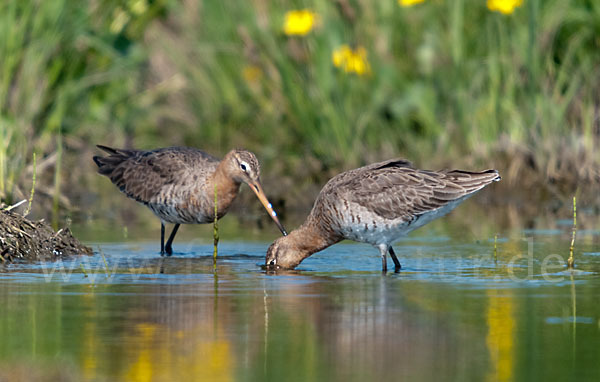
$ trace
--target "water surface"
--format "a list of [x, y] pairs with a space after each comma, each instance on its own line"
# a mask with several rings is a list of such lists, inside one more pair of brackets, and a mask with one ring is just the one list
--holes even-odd
[[576, 249], [576, 272], [564, 271], [564, 261], [568, 255], [569, 237], [561, 232], [526, 231], [519, 238], [498, 238], [495, 257], [493, 238], [475, 243], [438, 236], [408, 238], [394, 246], [403, 266], [402, 272], [381, 274], [379, 252], [368, 245], [340, 243], [304, 261], [296, 272], [267, 273], [261, 268], [268, 243], [221, 243], [216, 274], [213, 269], [211, 244], [177, 243], [175, 256], [161, 259], [156, 252], [157, 243], [94, 244], [96, 255], [58, 263], [0, 265], [0, 380], [36, 376], [44, 380], [270, 380], [469, 380], [596, 379], [600, 374], [600, 250], [597, 231], [581, 232]]

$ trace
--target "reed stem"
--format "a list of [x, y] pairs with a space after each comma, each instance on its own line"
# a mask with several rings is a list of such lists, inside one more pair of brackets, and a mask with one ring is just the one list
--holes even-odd
[[57, 156], [55, 168], [54, 181], [53, 199], [52, 208], [52, 227], [56, 230], [58, 229], [59, 213], [59, 204], [61, 188], [61, 167], [63, 148], [62, 134], [59, 132], [57, 139]]
[[574, 195], [573, 200], [573, 223], [572, 238], [570, 248], [570, 253], [569, 257], [567, 261], [567, 268], [570, 269], [574, 269], [574, 246], [576, 234], [577, 227], [576, 212], [576, 198]]
[[494, 260], [496, 264], [497, 261], [497, 233], [494, 237]]
[[33, 156], [33, 165], [32, 186], [29, 199], [28, 206], [23, 215], [23, 216], [27, 216], [30, 213], [34, 196], [35, 191], [36, 179], [36, 154], [34, 151]]
[[217, 186], [215, 183], [214, 188], [214, 212], [213, 235], [214, 240], [213, 261], [213, 268], [216, 273], [216, 263], [218, 251], [219, 234], [218, 231], [218, 213], [217, 190]]
[[88, 276], [88, 275], [83, 264], [80, 264], [81, 269], [84, 275], [84, 278], [87, 278]]
[[98, 246], [98, 250], [101, 255], [104, 264], [105, 272], [107, 277], [110, 277], [110, 273], [106, 259], [104, 254], [100, 246]]

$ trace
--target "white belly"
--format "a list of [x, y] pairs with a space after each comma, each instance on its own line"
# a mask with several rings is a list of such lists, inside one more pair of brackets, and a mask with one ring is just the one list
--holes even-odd
[[339, 226], [338, 228], [341, 234], [347, 239], [377, 245], [383, 243], [389, 244], [411, 231], [408, 222], [401, 219], [386, 219], [373, 213], [361, 205], [350, 203], [339, 203], [338, 208], [340, 215], [338, 218]]
[[440, 208], [414, 216], [412, 220], [407, 221], [401, 218], [395, 219], [387, 219], [375, 214], [361, 205], [350, 203], [346, 205], [342, 204], [339, 208], [341, 216], [339, 230], [346, 239], [367, 243], [374, 245], [385, 244], [390, 245], [413, 230], [422, 226], [448, 213], [466, 198], [462, 198], [449, 203]]

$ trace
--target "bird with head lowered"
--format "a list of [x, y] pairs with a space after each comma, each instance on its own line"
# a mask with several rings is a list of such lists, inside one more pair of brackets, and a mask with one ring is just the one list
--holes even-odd
[[447, 214], [466, 199], [489, 184], [500, 179], [497, 170], [489, 170], [478, 172], [455, 170], [427, 171], [414, 168], [409, 162], [402, 159], [393, 159], [341, 173], [328, 181], [319, 194], [309, 215], [304, 223], [288, 235], [277, 239], [268, 249], [266, 257], [266, 267], [273, 269], [293, 269], [309, 256], [345, 239], [372, 244], [379, 249], [382, 261], [382, 270], [387, 270], [387, 255], [388, 251], [397, 271], [401, 265], [392, 247], [394, 242], [411, 231], [435, 219]]

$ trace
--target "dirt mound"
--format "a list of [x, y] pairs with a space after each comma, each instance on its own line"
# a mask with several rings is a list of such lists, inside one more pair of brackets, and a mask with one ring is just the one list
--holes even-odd
[[27, 260], [54, 260], [65, 257], [75, 255], [90, 255], [94, 252], [90, 248], [82, 244], [73, 236], [68, 228], [62, 229], [55, 233], [50, 226], [43, 221], [31, 221], [25, 218], [20, 214], [0, 209], [0, 262], [13, 261], [18, 259]]

